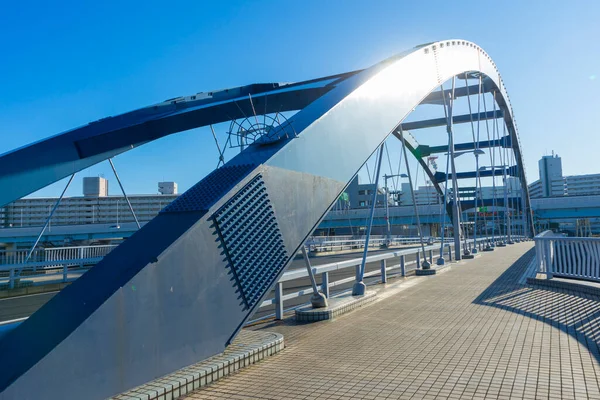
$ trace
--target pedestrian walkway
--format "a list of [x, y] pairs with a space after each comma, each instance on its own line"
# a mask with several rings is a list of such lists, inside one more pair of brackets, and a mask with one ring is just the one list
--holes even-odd
[[[600, 371], [598, 343], [600, 316], [600, 299], [592, 296], [528, 286], [518, 283], [533, 255], [531, 241], [498, 249], [454, 266], [450, 271], [431, 277], [408, 278], [407, 282], [391, 281], [388, 287], [407, 285], [406, 289], [330, 322], [298, 324], [289, 319], [257, 328], [284, 333], [286, 349], [278, 355], [189, 395], [187, 399], [359, 399], [510, 398], [600, 399], [598, 376]], [[410, 281], [419, 279], [418, 283], [410, 285]], [[387, 293], [396, 289], [385, 288]]]

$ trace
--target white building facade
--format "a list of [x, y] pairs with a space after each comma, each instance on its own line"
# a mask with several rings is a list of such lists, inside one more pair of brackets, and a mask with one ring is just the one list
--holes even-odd
[[[126, 200], [123, 196], [108, 196], [108, 184], [105, 178], [95, 178], [88, 180], [84, 179], [84, 197], [64, 197], [50, 220], [50, 225], [117, 224], [128, 222], [135, 222]], [[43, 226], [50, 215], [58, 198], [24, 198], [0, 208], [0, 228]], [[176, 194], [155, 194], [151, 195], [138, 195], [128, 196], [132, 207], [139, 221], [144, 222], [151, 220], [168, 204], [179, 196]], [[175, 193], [177, 188], [175, 183]]]

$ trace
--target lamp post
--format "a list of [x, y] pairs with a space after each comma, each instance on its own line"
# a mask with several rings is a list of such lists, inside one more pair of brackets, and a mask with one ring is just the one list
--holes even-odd
[[388, 179], [395, 177], [407, 178], [409, 176], [406, 174], [393, 174], [391, 175], [384, 175], [384, 183], [386, 195], [385, 197], [386, 213], [387, 236], [386, 241], [386, 246], [390, 247], [389, 246], [391, 242], [391, 229], [389, 211], [389, 189], [387, 183]]

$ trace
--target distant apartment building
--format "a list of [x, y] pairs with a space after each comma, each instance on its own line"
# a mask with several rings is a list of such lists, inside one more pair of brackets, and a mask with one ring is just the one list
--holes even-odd
[[84, 197], [103, 197], [108, 196], [108, 180], [102, 177], [83, 177], [83, 193]]
[[[441, 202], [441, 198], [437, 192], [436, 188], [432, 186], [421, 186], [414, 190], [415, 203], [418, 205], [439, 204]], [[401, 185], [401, 190], [398, 203], [400, 205], [413, 205], [412, 193], [412, 188], [410, 184], [404, 181]]]
[[543, 194], [542, 183], [539, 179], [528, 186], [530, 198], [544, 198]]
[[158, 185], [158, 190], [161, 195], [177, 195], [178, 193], [178, 188], [177, 183], [173, 182], [159, 182]]
[[538, 161], [539, 169], [539, 175], [541, 183], [543, 197], [560, 196], [564, 194], [564, 187], [562, 183], [562, 165], [561, 158], [557, 155], [554, 154], [550, 156], [544, 156]]
[[[83, 197], [64, 197], [50, 220], [51, 225], [111, 224], [118, 224], [135, 221], [124, 196], [109, 196], [108, 191], [108, 181], [100, 177], [87, 178], [83, 179]], [[23, 227], [42, 226], [48, 218], [57, 200], [56, 198], [24, 198], [0, 208], [0, 227]], [[172, 193], [166, 194], [132, 195], [128, 197], [132, 207], [139, 221], [144, 222], [151, 220], [166, 206], [178, 197], [176, 183], [170, 182], [165, 191]]]
[[380, 188], [376, 188], [376, 184], [372, 183], [366, 184], [360, 183], [359, 176], [357, 175], [348, 186], [345, 192], [348, 194], [349, 208], [353, 209], [370, 207], [372, 204], [374, 191], [377, 189], [376, 206], [385, 206], [386, 196], [385, 191]]
[[[442, 198], [433, 185], [424, 186], [420, 186], [412, 193], [411, 185], [407, 182], [402, 182], [399, 191], [394, 191], [391, 187], [388, 202], [389, 206], [408, 206], [413, 205], [413, 193], [417, 205], [431, 205], [443, 203]], [[372, 198], [375, 186], [374, 184], [361, 184], [357, 176], [349, 185], [346, 190], [348, 201], [345, 208], [340, 200], [333, 209], [349, 208], [356, 209], [370, 207], [372, 203]], [[497, 185], [496, 187], [488, 186], [476, 189], [472, 188], [464, 193], [461, 189], [461, 198], [473, 198], [476, 192], [479, 199], [504, 198], [504, 185]], [[513, 197], [518, 196], [521, 187], [519, 178], [514, 177], [507, 177], [508, 196]], [[385, 204], [385, 192], [386, 188], [379, 188], [377, 198], [377, 207], [383, 207]], [[452, 199], [452, 189], [450, 188], [447, 196]]]
[[570, 196], [595, 195], [600, 195], [600, 174], [589, 174], [585, 175], [567, 176], [563, 178], [564, 182], [565, 191], [565, 195]]
[[569, 176], [562, 176], [562, 167], [561, 158], [554, 154], [551, 156], [543, 156], [539, 163], [539, 171], [540, 179], [529, 185], [530, 198], [560, 197], [565, 196], [579, 196], [600, 195], [600, 174], [577, 175]]

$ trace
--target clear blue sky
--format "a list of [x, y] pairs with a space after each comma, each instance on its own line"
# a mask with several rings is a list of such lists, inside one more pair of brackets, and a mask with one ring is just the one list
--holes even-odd
[[[181, 95], [257, 82], [296, 81], [367, 67], [417, 44], [450, 38], [461, 38], [477, 42], [494, 58], [508, 87], [524, 149], [529, 181], [537, 180], [537, 159], [555, 149], [562, 157], [564, 174], [598, 173], [598, 112], [600, 108], [600, 1], [592, 1], [324, 1], [195, 1], [154, 1], [36, 1], [4, 2], [0, 16], [0, 153], [86, 123]], [[154, 193], [159, 180], [175, 180], [185, 190], [214, 168], [218, 157], [209, 130], [201, 129], [168, 137], [114, 159], [130, 193]], [[102, 163], [79, 176], [104, 174], [112, 179], [108, 164]], [[52, 185], [35, 195], [58, 195], [63, 185]], [[79, 178], [68, 195], [81, 194]], [[112, 183], [111, 194], [116, 194], [116, 184]]]

